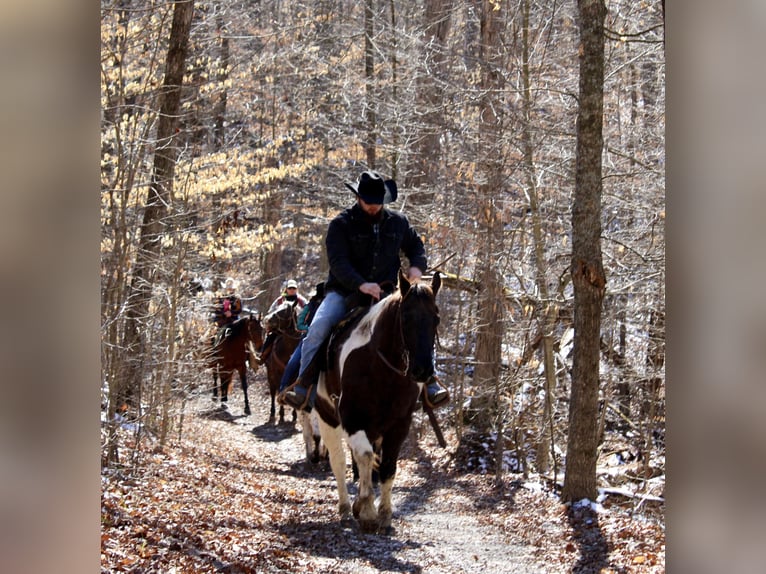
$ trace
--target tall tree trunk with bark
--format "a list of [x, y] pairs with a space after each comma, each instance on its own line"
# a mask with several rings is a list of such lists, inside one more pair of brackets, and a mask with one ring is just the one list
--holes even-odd
[[572, 217], [573, 248], [571, 262], [571, 271], [574, 289], [574, 338], [571, 399], [570, 404], [566, 471], [562, 496], [563, 501], [573, 501], [585, 498], [595, 499], [597, 494], [596, 470], [598, 439], [598, 408], [601, 311], [606, 282], [600, 245], [602, 176], [604, 57], [604, 23], [607, 11], [603, 0], [578, 0], [578, 22], [580, 33], [579, 61], [580, 66], [575, 177], [575, 193]]
[[228, 93], [228, 89], [226, 85], [229, 73], [230, 63], [230, 48], [228, 34], [224, 23], [222, 6], [218, 5], [216, 17], [216, 32], [220, 39], [220, 61], [217, 76], [220, 88], [220, 92], [217, 100], [214, 106], [214, 150], [219, 151], [225, 142], [225, 122]]
[[502, 45], [500, 34], [503, 28], [503, 11], [495, 9], [495, 4], [490, 0], [484, 0], [482, 4], [481, 29], [482, 100], [480, 104], [479, 153], [477, 164], [478, 182], [478, 220], [484, 237], [479, 266], [480, 280], [483, 288], [478, 304], [478, 327], [476, 343], [476, 366], [474, 374], [474, 381], [480, 396], [477, 407], [487, 414], [480, 420], [489, 425], [496, 419], [503, 325], [502, 282], [497, 267], [497, 259], [503, 251], [503, 232], [500, 214], [495, 201], [502, 187], [503, 165], [500, 142], [502, 130]]
[[442, 87], [440, 83], [444, 82], [446, 59], [446, 43], [450, 27], [454, 0], [426, 0], [424, 14], [425, 20], [425, 35], [423, 60], [425, 64], [424, 69], [418, 77], [418, 101], [422, 119], [417, 128], [418, 136], [412, 147], [411, 154], [412, 159], [406, 184], [407, 188], [417, 190], [410, 195], [412, 201], [420, 206], [432, 203], [434, 191], [417, 189], [437, 180], [437, 158], [441, 156], [439, 138], [444, 125], [443, 116]]
[[153, 285], [160, 262], [162, 238], [167, 224], [165, 220], [172, 195], [173, 180], [177, 155], [176, 139], [181, 103], [181, 92], [193, 13], [193, 0], [183, 0], [175, 2], [163, 84], [160, 94], [160, 106], [152, 177], [140, 232], [138, 249], [126, 314], [126, 325], [123, 348], [125, 367], [119, 380], [111, 381], [109, 414], [111, 420], [116, 409], [124, 402], [131, 404], [135, 403], [143, 375], [146, 337], [144, 328], [148, 317]]
[[552, 422], [552, 396], [555, 386], [556, 377], [553, 344], [553, 333], [557, 312], [557, 306], [550, 296], [546, 270], [548, 266], [545, 256], [545, 235], [543, 229], [543, 218], [539, 206], [534, 150], [532, 117], [534, 104], [531, 84], [529, 27], [530, 29], [530, 0], [525, 0], [522, 5], [522, 63], [523, 103], [522, 143], [524, 170], [532, 225], [533, 244], [535, 256], [536, 282], [540, 298], [539, 319], [542, 341], [544, 372], [543, 390], [544, 400], [543, 414], [536, 447], [536, 464], [539, 472], [546, 473], [550, 468], [553, 435]]
[[365, 4], [364, 15], [365, 47], [366, 126], [367, 131], [364, 142], [368, 167], [371, 169], [376, 169], [377, 122], [375, 110], [375, 101], [374, 53], [373, 36], [374, 31], [373, 20], [373, 16], [374, 0], [367, 0]]

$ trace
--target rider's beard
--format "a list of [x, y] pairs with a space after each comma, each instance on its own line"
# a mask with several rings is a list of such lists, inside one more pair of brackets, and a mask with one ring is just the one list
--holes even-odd
[[371, 225], [378, 223], [382, 220], [383, 214], [383, 208], [376, 213], [377, 214], [371, 215], [365, 211], [365, 221]]

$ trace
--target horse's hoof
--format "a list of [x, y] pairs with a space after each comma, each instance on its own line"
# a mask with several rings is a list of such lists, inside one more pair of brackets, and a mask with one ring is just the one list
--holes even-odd
[[369, 534], [378, 532], [379, 524], [377, 520], [360, 520], [359, 525], [362, 532]]
[[251, 409], [248, 407], [247, 406], [244, 410], [244, 414], [247, 416], [250, 416], [251, 414]]
[[346, 528], [353, 528], [355, 524], [355, 522], [353, 518], [349, 516], [344, 516], [346, 517], [341, 517], [340, 522], [341, 527]]

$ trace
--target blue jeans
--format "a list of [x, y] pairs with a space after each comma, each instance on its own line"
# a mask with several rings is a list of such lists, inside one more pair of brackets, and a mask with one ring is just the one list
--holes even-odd
[[286, 366], [280, 382], [279, 393], [280, 393], [290, 384], [295, 380], [300, 364], [302, 353], [303, 339], [301, 339], [292, 354]]
[[329, 291], [317, 309], [309, 327], [306, 335], [302, 342], [302, 352], [300, 363], [299, 377], [302, 377], [318, 351], [334, 326], [346, 315], [345, 297], [334, 291]]

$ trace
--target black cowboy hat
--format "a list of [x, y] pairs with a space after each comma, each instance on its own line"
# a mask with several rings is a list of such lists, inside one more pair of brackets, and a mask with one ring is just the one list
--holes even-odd
[[356, 184], [345, 182], [344, 183], [356, 196], [362, 199], [365, 203], [378, 205], [390, 203], [396, 200], [397, 196], [397, 187], [394, 180], [384, 180], [382, 176], [377, 172], [373, 171], [365, 171], [359, 176], [359, 180]]

